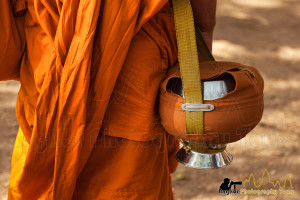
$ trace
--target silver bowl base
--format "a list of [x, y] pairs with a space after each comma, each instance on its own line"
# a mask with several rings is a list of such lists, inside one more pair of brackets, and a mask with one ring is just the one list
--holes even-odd
[[214, 154], [205, 154], [196, 152], [191, 150], [188, 154], [185, 149], [181, 148], [176, 152], [175, 157], [177, 161], [184, 165], [192, 168], [201, 169], [206, 169], [221, 168], [226, 166], [230, 164], [233, 159], [233, 157], [230, 153], [225, 150], [221, 152]]

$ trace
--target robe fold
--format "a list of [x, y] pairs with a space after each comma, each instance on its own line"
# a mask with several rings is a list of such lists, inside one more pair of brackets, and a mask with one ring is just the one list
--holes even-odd
[[[18, 80], [19, 78], [20, 66], [20, 62], [24, 52], [25, 46], [25, 36], [23, 24], [24, 20], [23, 12], [26, 8], [25, 4], [21, 4], [14, 1], [5, 0], [1, 0], [0, 3], [0, 80], [8, 80], [13, 79]], [[14, 8], [15, 12], [12, 12]]]
[[[4, 74], [1, 80], [14, 79], [20, 80], [21, 86], [18, 96], [16, 109], [17, 119], [20, 126], [12, 158], [12, 170], [8, 195], [9, 199], [123, 199], [173, 199], [169, 173], [175, 170], [177, 163], [169, 157], [178, 147], [178, 143], [164, 131], [160, 123], [156, 105], [159, 84], [164, 78], [167, 68], [177, 62], [176, 42], [173, 18], [167, 0], [116, 0], [112, 1], [100, 0], [12, 0], [11, 5], [16, 16], [26, 13], [24, 27], [25, 37], [20, 36], [14, 41], [20, 40], [16, 46], [20, 46], [15, 62], [5, 63], [4, 54], [0, 55], [0, 72]], [[12, 24], [16, 22], [9, 12], [5, 18]], [[136, 109], [144, 109], [139, 117]], [[26, 41], [26, 48], [23, 54], [22, 46]], [[118, 171], [124, 166], [124, 172]], [[1, 12], [6, 8], [1, 6]], [[128, 90], [124, 90], [124, 84]]]

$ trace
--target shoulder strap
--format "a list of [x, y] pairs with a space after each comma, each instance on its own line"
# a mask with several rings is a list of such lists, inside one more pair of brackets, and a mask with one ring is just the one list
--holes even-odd
[[[183, 87], [184, 95], [185, 105], [196, 105], [203, 104], [201, 82], [197, 48], [196, 44], [196, 40], [194, 24], [193, 14], [191, 6], [189, 0], [173, 0], [173, 7], [175, 23], [178, 49], [178, 53], [180, 66], [180, 70]], [[189, 111], [185, 110], [185, 116], [186, 130], [187, 134], [203, 134], [203, 112], [199, 112]]]

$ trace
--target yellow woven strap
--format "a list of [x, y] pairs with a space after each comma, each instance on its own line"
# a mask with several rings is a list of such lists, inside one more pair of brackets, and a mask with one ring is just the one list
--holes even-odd
[[[193, 14], [191, 6], [189, 0], [173, 0], [173, 7], [177, 39], [180, 68], [181, 77], [183, 85], [184, 97], [185, 103], [194, 104], [203, 104], [202, 96], [201, 83], [199, 65], [198, 56], [195, 33]], [[203, 112], [185, 111], [185, 115], [186, 131], [189, 134], [203, 134]]]

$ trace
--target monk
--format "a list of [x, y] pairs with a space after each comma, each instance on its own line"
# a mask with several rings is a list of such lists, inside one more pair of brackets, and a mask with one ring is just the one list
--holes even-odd
[[[167, 70], [178, 62], [175, 30], [172, 3], [167, 0], [117, 0], [111, 1], [89, 0], [0, 0], [0, 80], [20, 80], [21, 86], [18, 96], [16, 110], [17, 119], [20, 126], [17, 136], [13, 153], [8, 196], [9, 200], [59, 199], [158, 200], [168, 200], [173, 198], [170, 174], [175, 171], [177, 164], [173, 156], [178, 147], [176, 140], [165, 131], [160, 123], [157, 105], [159, 86], [166, 74]], [[202, 31], [207, 43], [211, 47], [213, 29], [215, 24], [215, 16], [216, 0], [191, 0], [195, 21]]]

